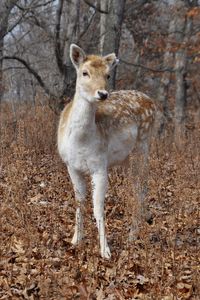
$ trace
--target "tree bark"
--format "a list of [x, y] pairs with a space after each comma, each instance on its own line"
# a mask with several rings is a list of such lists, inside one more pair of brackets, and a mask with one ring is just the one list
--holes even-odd
[[[168, 103], [169, 89], [171, 81], [171, 72], [164, 72], [162, 77], [160, 86], [158, 96], [159, 101], [161, 101], [165, 117], [169, 118], [169, 110]], [[172, 68], [174, 61], [174, 55], [172, 51], [171, 50], [172, 45], [171, 42], [173, 38], [175, 30], [176, 30], [175, 25], [176, 25], [174, 20], [171, 20], [169, 25], [168, 34], [168, 42], [166, 46], [166, 51], [164, 55], [163, 62], [163, 68]]]
[[[102, 1], [101, 2], [101, 9], [104, 11], [108, 11], [108, 14], [101, 14], [100, 37], [101, 41], [100, 42], [100, 46], [101, 54], [104, 55], [108, 54], [114, 51], [116, 55], [118, 55], [120, 42], [121, 32], [121, 28], [122, 24], [125, 5], [126, 0], [104, 0]], [[110, 87], [113, 89], [115, 88], [116, 70], [116, 68], [115, 68], [111, 77], [110, 83]]]
[[[166, 121], [169, 121], [171, 118], [169, 107], [168, 99], [169, 97], [169, 90], [171, 83], [172, 72], [164, 72], [161, 79], [160, 84], [160, 86], [158, 90], [158, 95], [157, 97], [160, 102], [163, 109], [163, 115], [160, 121], [159, 135], [160, 134], [162, 134], [164, 129], [166, 125]], [[172, 19], [169, 24], [168, 35], [168, 41], [166, 47], [166, 49], [163, 60], [163, 68], [173, 69], [174, 63], [174, 54], [171, 49], [172, 47], [172, 42], [174, 38], [174, 34], [176, 31], [176, 23], [174, 19]]]
[[3, 60], [1, 59], [3, 56], [4, 42], [4, 38], [6, 35], [8, 31], [8, 23], [9, 15], [11, 11], [15, 5], [18, 1], [19, 0], [1, 0], [0, 11], [0, 104], [2, 99], [4, 91], [3, 82]]
[[[66, 17], [66, 22], [63, 27], [64, 28], [65, 28], [63, 37], [62, 37], [60, 38], [64, 40], [63, 49], [63, 58], [64, 70], [63, 85], [63, 89], [61, 97], [62, 98], [68, 97], [71, 98], [74, 93], [75, 84], [75, 80], [76, 76], [74, 67], [72, 65], [70, 60], [69, 53], [70, 44], [73, 43], [79, 43], [78, 39], [80, 32], [79, 23], [80, 15], [79, 17], [80, 11], [80, 0], [73, 0], [66, 4], [65, 11]], [[62, 102], [61, 105], [62, 107]]]
[[176, 22], [178, 22], [179, 29], [180, 31], [176, 34], [177, 36], [177, 40], [180, 46], [180, 48], [177, 52], [175, 56], [175, 65], [176, 85], [175, 106], [175, 125], [176, 127], [180, 125], [184, 120], [186, 115], [187, 91], [187, 84], [186, 80], [187, 72], [187, 50], [185, 46], [188, 42], [188, 38], [190, 35], [192, 27], [192, 21], [191, 17], [187, 17], [184, 19], [180, 19]]

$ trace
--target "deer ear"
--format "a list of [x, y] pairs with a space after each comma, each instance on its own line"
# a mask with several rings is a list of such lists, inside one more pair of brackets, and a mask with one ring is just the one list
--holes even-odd
[[115, 54], [116, 53], [111, 53], [111, 54], [104, 56], [104, 60], [105, 60], [110, 69], [110, 70], [114, 68], [119, 62], [119, 58], [118, 60]]
[[72, 62], [76, 69], [78, 69], [81, 63], [85, 60], [86, 56], [85, 52], [79, 47], [77, 45], [73, 44], [71, 44], [70, 47], [70, 57]]

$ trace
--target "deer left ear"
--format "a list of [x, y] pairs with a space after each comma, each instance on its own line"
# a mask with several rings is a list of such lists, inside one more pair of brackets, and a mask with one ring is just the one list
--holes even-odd
[[110, 69], [110, 70], [114, 68], [119, 62], [119, 58], [118, 60], [115, 54], [116, 53], [111, 53], [111, 54], [104, 56], [104, 60], [105, 60]]
[[78, 69], [81, 63], [85, 60], [86, 56], [85, 52], [81, 48], [74, 44], [71, 44], [70, 49], [70, 57], [72, 62], [76, 69]]

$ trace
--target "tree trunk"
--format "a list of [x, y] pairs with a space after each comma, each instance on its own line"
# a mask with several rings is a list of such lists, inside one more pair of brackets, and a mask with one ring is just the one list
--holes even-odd
[[[104, 43], [106, 31], [106, 21], [107, 15], [105, 14], [101, 14], [100, 25], [100, 52], [103, 56], [104, 52]], [[108, 7], [109, 1], [107, 0], [101, 0], [101, 10], [108, 11]]]
[[74, 0], [69, 3], [66, 3], [66, 11], [65, 11], [67, 18], [66, 26], [67, 27], [63, 26], [65, 28], [64, 37], [64, 58], [63, 63], [65, 66], [64, 78], [63, 83], [63, 89], [61, 97], [67, 97], [71, 98], [74, 93], [76, 75], [75, 70], [71, 63], [70, 57], [69, 56], [69, 52], [70, 44], [73, 43], [79, 43], [78, 38], [80, 29], [79, 26], [80, 3], [80, 0]]
[[176, 127], [180, 125], [184, 121], [186, 114], [187, 91], [187, 84], [186, 80], [187, 70], [187, 59], [186, 55], [187, 53], [187, 49], [181, 45], [185, 45], [188, 41], [188, 38], [191, 32], [192, 26], [192, 20], [190, 17], [186, 17], [188, 18], [178, 20], [179, 29], [180, 31], [176, 34], [177, 36], [177, 40], [180, 44], [180, 48], [177, 52], [175, 56], [175, 61], [176, 61], [175, 65], [176, 85], [175, 106], [175, 125]]
[[175, 73], [176, 81], [175, 85], [176, 89], [175, 98], [175, 132], [174, 130], [176, 145], [181, 148], [181, 141], [184, 134], [185, 133], [184, 122], [186, 115], [187, 93], [187, 83], [186, 79], [187, 73], [187, 47], [192, 30], [192, 23], [193, 25], [192, 17], [188, 16], [186, 12], [184, 17], [179, 17], [177, 20], [177, 27], [180, 30], [176, 32], [176, 40], [178, 43], [179, 48], [175, 56]]
[[[0, 103], [1, 103], [3, 96], [4, 91], [3, 82], [3, 60], [0, 60]], [[4, 39], [0, 40], [0, 57], [4, 56], [3, 55], [3, 40]]]
[[1, 59], [3, 56], [4, 42], [4, 38], [6, 35], [8, 31], [8, 23], [9, 15], [12, 9], [18, 1], [19, 0], [1, 0], [0, 8], [0, 104], [3, 97], [4, 92], [3, 81], [3, 60], [1, 60]]
[[[116, 1], [108, 0], [104, 0], [102, 1], [101, 2], [101, 8], [103, 11], [107, 11], [110, 13], [106, 14], [101, 14], [100, 36], [101, 40], [100, 42], [100, 46], [101, 54], [104, 55], [108, 54], [114, 51], [116, 55], [118, 55], [121, 33], [121, 28], [122, 24], [125, 5], [126, 0], [114, 0]], [[110, 86], [113, 90], [115, 88], [116, 70], [115, 68], [111, 77], [110, 84]]]
[[[164, 112], [165, 117], [169, 118], [168, 96], [168, 95], [171, 79], [171, 73], [169, 72], [164, 72], [161, 80], [161, 84], [160, 86], [158, 98], [160, 102], [161, 101]], [[163, 64], [163, 69], [168, 68], [172, 68], [174, 61], [174, 55], [171, 51], [171, 46], [172, 48], [171, 42], [173, 38], [175, 30], [176, 30], [175, 25], [176, 25], [174, 20], [171, 20], [169, 25], [168, 36], [168, 42], [166, 47], [166, 51], [164, 55]]]

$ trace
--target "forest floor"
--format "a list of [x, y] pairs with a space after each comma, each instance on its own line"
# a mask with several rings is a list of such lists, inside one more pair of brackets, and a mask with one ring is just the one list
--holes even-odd
[[133, 169], [125, 170], [121, 168], [115, 169], [110, 174], [110, 184], [106, 204], [106, 228], [112, 255], [111, 260], [104, 260], [100, 257], [97, 231], [92, 213], [92, 206], [89, 193], [86, 205], [85, 238], [79, 247], [74, 248], [70, 243], [73, 233], [76, 206], [72, 186], [66, 168], [59, 157], [56, 148], [56, 134], [57, 118], [45, 105], [32, 108], [22, 107], [15, 117], [8, 105], [1, 105], [0, 120], [1, 143], [0, 149], [0, 299], [12, 300], [19, 299], [45, 299], [49, 300], [88, 299], [106, 300], [139, 299], [171, 300], [176, 299], [200, 299], [200, 216], [199, 212], [200, 202], [200, 162], [199, 158], [200, 140], [200, 125], [193, 122], [188, 125], [186, 134], [177, 147], [170, 129], [162, 139], [154, 140], [150, 157], [150, 173], [148, 178], [149, 192], [146, 200], [153, 216], [152, 222], [142, 222], [137, 240], [132, 240], [130, 230], [133, 220], [137, 220], [137, 205]]

